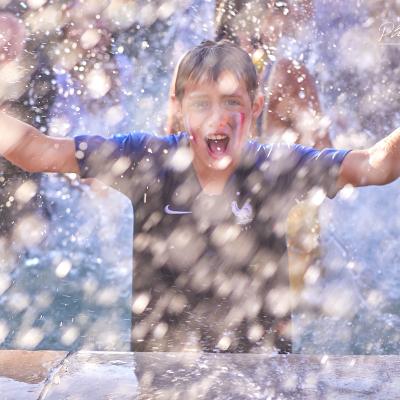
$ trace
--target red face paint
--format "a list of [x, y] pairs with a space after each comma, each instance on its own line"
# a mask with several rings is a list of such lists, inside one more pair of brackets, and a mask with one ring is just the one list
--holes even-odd
[[240, 141], [242, 137], [244, 133], [244, 132], [243, 128], [245, 119], [245, 114], [244, 112], [240, 112], [239, 115], [240, 116], [239, 121], [239, 137]]
[[245, 114], [244, 112], [240, 112], [240, 129], [242, 130], [244, 123], [245, 118]]

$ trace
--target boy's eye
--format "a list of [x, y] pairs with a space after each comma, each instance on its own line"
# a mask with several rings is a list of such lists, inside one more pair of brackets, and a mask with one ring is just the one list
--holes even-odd
[[226, 102], [227, 105], [232, 106], [236, 106], [241, 105], [241, 102], [237, 99], [227, 99]]
[[195, 108], [199, 109], [203, 109], [207, 107], [208, 107], [209, 103], [208, 101], [203, 100], [199, 100], [194, 102], [193, 101], [192, 106]]

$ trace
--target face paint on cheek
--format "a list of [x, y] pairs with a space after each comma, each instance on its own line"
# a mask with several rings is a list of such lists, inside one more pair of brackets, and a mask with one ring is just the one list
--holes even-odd
[[241, 112], [240, 113], [240, 129], [242, 130], [244, 123], [245, 117], [245, 113]]
[[244, 133], [244, 127], [245, 119], [246, 117], [244, 112], [238, 112], [235, 119], [236, 121], [236, 129], [234, 129], [234, 136], [235, 142], [239, 142], [242, 140]]
[[241, 138], [243, 137], [244, 133], [244, 126], [245, 118], [245, 114], [244, 112], [240, 112], [240, 132]]

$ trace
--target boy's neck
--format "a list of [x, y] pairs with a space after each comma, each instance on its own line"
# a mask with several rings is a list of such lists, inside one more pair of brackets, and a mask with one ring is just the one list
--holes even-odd
[[193, 160], [193, 165], [197, 178], [204, 193], [211, 195], [218, 195], [222, 193], [224, 189], [226, 183], [229, 179], [235, 169], [235, 165], [231, 164], [227, 169], [222, 170], [218, 170], [208, 167], [194, 159]]

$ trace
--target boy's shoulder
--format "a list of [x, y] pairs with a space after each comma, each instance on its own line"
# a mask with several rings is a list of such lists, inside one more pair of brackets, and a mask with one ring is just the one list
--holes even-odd
[[298, 144], [294, 144], [282, 142], [264, 144], [252, 139], [247, 144], [246, 150], [242, 160], [242, 164], [253, 169], [255, 168], [264, 172], [268, 171], [268, 175], [277, 176], [290, 174], [294, 176], [307, 174], [311, 171], [322, 173], [331, 169], [339, 167], [350, 150], [341, 150], [333, 148], [318, 149]]
[[282, 142], [266, 143], [262, 143], [257, 140], [252, 139], [247, 141], [244, 153], [243, 159], [258, 166], [267, 162], [275, 162], [297, 158], [303, 153], [314, 149], [294, 144], [289, 144]]
[[249, 140], [247, 143], [246, 153], [256, 157], [257, 161], [272, 161], [270, 162], [278, 161], [287, 162], [291, 160], [294, 161], [302, 161], [324, 159], [332, 161], [343, 158], [349, 151], [340, 149], [331, 148], [317, 149], [313, 147], [306, 146], [299, 144], [282, 142], [266, 143], [261, 143], [256, 140]]

